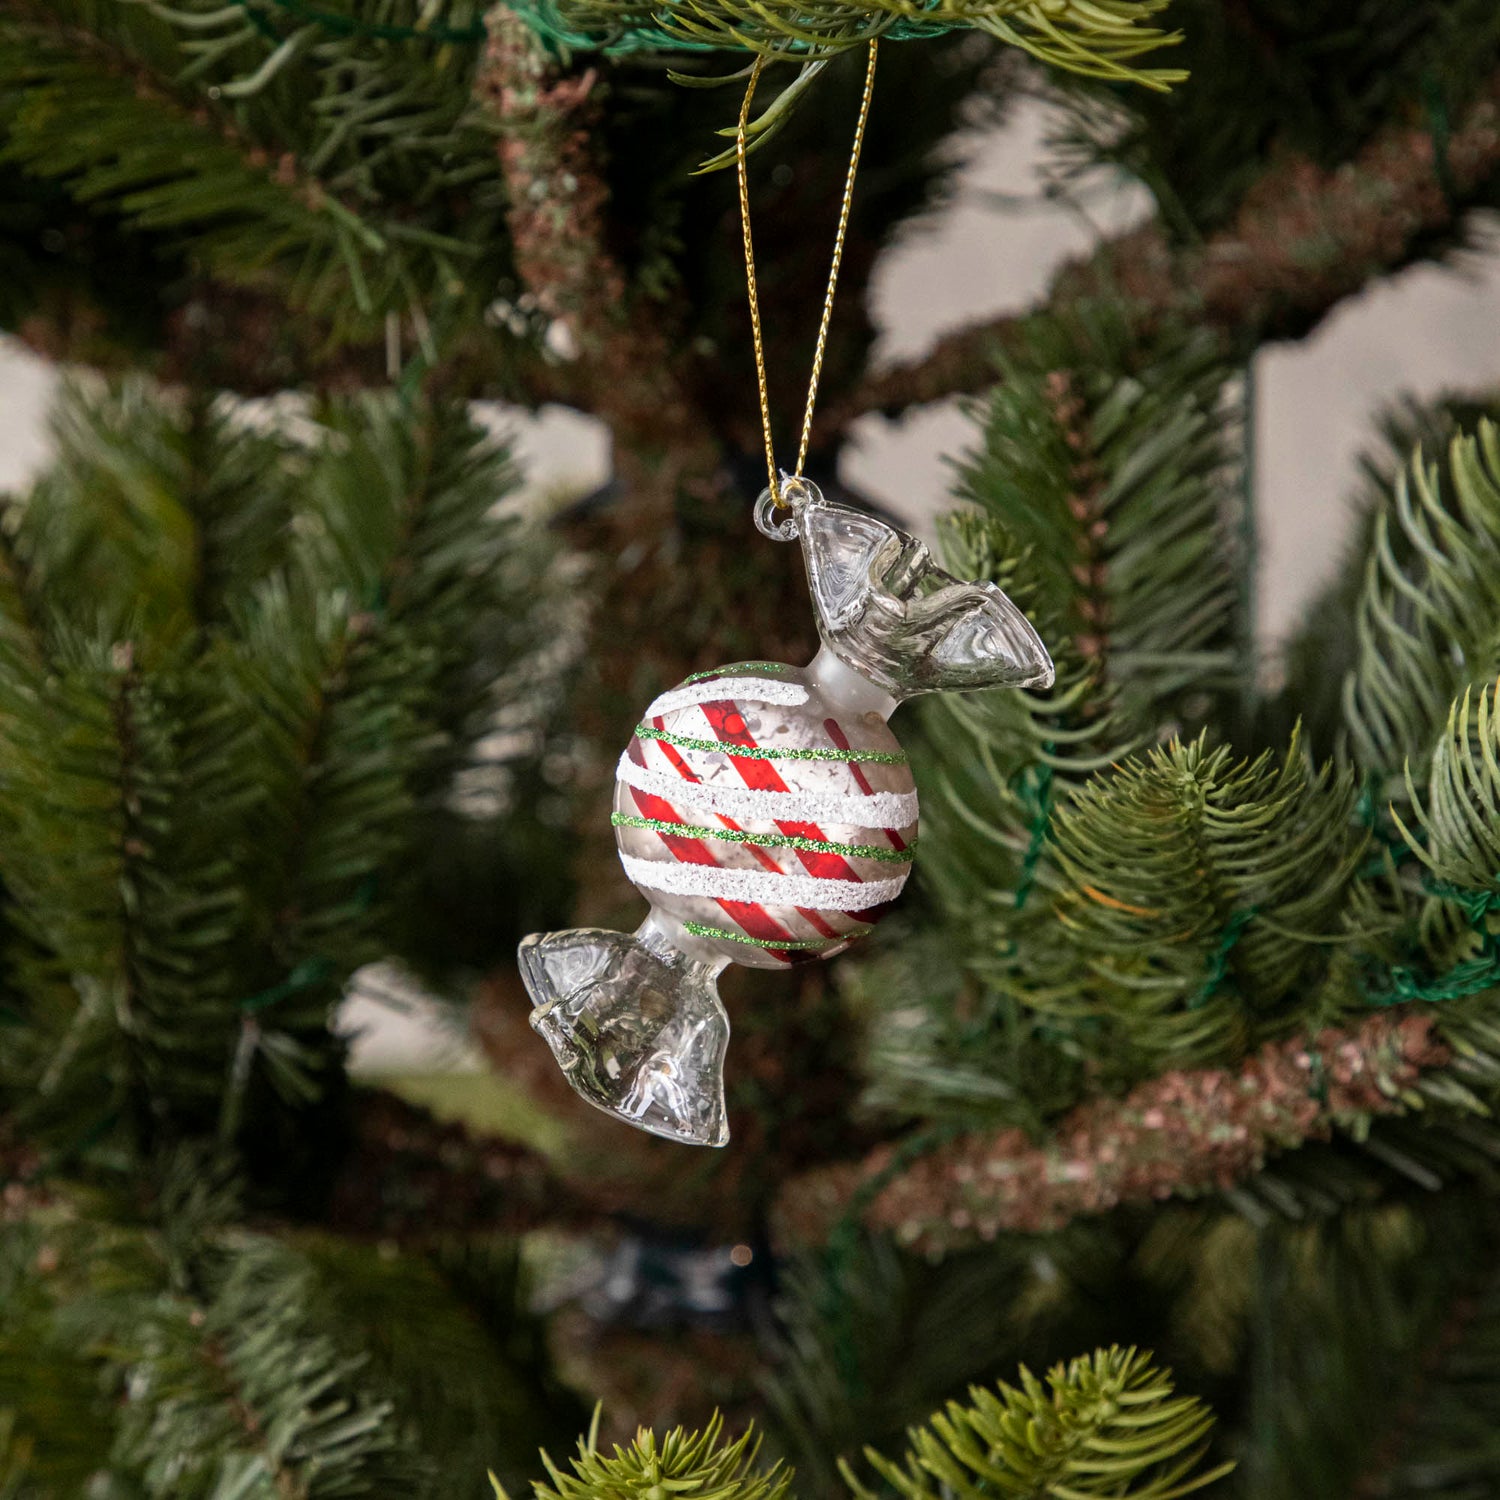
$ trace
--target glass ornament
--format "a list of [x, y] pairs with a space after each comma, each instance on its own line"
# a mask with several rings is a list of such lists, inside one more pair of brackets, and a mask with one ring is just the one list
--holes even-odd
[[810, 481], [784, 481], [782, 507], [761, 496], [755, 522], [767, 536], [800, 540], [822, 645], [807, 667], [748, 661], [694, 675], [650, 704], [618, 764], [613, 819], [624, 870], [651, 907], [633, 936], [592, 928], [529, 936], [519, 947], [520, 970], [535, 1006], [531, 1019], [577, 1092], [599, 1108], [654, 1135], [720, 1147], [729, 1140], [722, 1077], [730, 1026], [714, 982], [727, 963], [776, 969], [833, 956], [867, 933], [896, 899], [910, 872], [917, 841], [918, 797], [906, 755], [885, 722], [903, 699], [925, 692], [1051, 685], [1054, 670], [1047, 650], [1025, 617], [993, 583], [961, 581], [937, 566], [924, 543], [866, 513], [825, 499]]

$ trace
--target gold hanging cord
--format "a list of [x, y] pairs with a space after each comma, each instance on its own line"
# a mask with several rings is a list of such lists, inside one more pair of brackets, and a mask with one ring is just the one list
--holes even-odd
[[[770, 494], [777, 509], [786, 509], [774, 455], [767, 377], [752, 236], [746, 163], [748, 119], [753, 99], [765, 62], [764, 56], [756, 56], [739, 116], [736, 138], [736, 161], [749, 303]], [[875, 78], [878, 38], [869, 41], [868, 63], [839, 217], [804, 413], [800, 442], [793, 477], [801, 477], [809, 448], [815, 402], [819, 384], [856, 177]]]

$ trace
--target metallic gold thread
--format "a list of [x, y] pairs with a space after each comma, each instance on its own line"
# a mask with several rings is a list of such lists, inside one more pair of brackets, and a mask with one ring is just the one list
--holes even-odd
[[[736, 165], [748, 296], [769, 492], [777, 509], [789, 508], [783, 497], [775, 457], [751, 221], [746, 160], [749, 112], [766, 59], [762, 54], [753, 62], [736, 129]], [[801, 477], [809, 449], [816, 398], [822, 371], [855, 184], [873, 91], [878, 53], [878, 37], [869, 38], [867, 68], [842, 200], [805, 407], [794, 477]]]

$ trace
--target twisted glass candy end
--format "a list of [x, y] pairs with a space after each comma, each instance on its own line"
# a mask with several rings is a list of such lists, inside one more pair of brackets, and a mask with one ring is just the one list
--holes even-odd
[[993, 582], [966, 582], [938, 567], [924, 543], [869, 514], [824, 499], [808, 481], [801, 481], [807, 493], [796, 509], [796, 520], [822, 640], [842, 661], [898, 700], [924, 692], [1051, 685], [1055, 675], [1050, 654], [1025, 616]]
[[634, 936], [595, 928], [528, 936], [518, 949], [521, 974], [535, 1006], [529, 1022], [548, 1044], [574, 1090], [595, 1107], [650, 1133], [686, 1143], [722, 1147], [729, 1139], [724, 1099], [723, 1066], [730, 1025], [713, 981], [722, 964], [704, 963], [684, 955], [665, 940], [649, 919]]

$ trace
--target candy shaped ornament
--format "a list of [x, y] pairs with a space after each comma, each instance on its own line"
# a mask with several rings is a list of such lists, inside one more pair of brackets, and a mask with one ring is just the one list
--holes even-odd
[[868, 932], [898, 896], [909, 874], [917, 840], [918, 802], [910, 767], [886, 720], [904, 698], [931, 691], [1051, 685], [1054, 670], [1047, 650], [1024, 616], [994, 584], [959, 581], [935, 565], [925, 544], [867, 514], [824, 499], [809, 481], [785, 478], [780, 522], [763, 494], [755, 518], [766, 535], [800, 540], [823, 646], [805, 668], [749, 661], [694, 675], [650, 704], [618, 764], [613, 817], [621, 861], [651, 910], [634, 935], [581, 928], [527, 937], [519, 949], [520, 969], [535, 1006], [531, 1020], [576, 1090], [592, 1104], [643, 1130], [683, 1142], [722, 1147], [728, 1139], [722, 1075], [730, 1027], [714, 981], [728, 963], [774, 969], [833, 956]]

